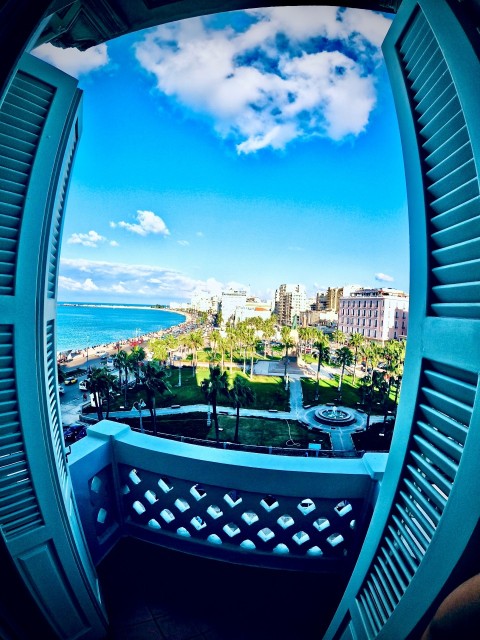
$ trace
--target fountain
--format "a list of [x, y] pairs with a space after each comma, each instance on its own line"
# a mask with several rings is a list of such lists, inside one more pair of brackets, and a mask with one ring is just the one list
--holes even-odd
[[317, 409], [314, 414], [315, 420], [320, 423], [331, 426], [347, 426], [352, 424], [356, 419], [355, 412], [345, 408], [339, 408], [335, 406], [327, 406], [322, 408]]

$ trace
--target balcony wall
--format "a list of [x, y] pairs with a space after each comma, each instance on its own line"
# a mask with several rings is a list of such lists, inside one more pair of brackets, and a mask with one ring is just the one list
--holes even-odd
[[86, 437], [73, 445], [68, 460], [78, 508], [93, 560], [97, 565], [121, 536], [129, 536], [201, 556], [256, 566], [308, 571], [342, 572], [351, 569], [364, 539], [385, 467], [387, 454], [369, 453], [358, 459], [294, 458], [210, 448], [158, 438], [132, 431], [128, 426], [105, 420], [88, 428]]

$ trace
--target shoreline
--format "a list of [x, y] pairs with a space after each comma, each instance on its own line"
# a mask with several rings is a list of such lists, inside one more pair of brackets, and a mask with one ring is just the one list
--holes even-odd
[[[154, 309], [152, 310], [168, 311], [182, 315], [186, 318], [183, 321], [168, 328], [143, 334], [136, 337], [131, 337], [125, 340], [101, 344], [90, 347], [80, 350], [65, 350], [61, 352], [57, 351], [57, 364], [67, 368], [76, 367], [86, 364], [87, 360], [99, 358], [101, 353], [107, 353], [111, 356], [122, 350], [128, 353], [132, 350], [135, 345], [131, 342], [138, 342], [140, 346], [153, 339], [162, 337], [172, 333], [179, 328], [185, 330], [191, 325], [194, 320], [193, 315], [183, 311], [179, 312], [169, 309]], [[59, 362], [59, 355], [73, 351], [77, 351], [70, 361]], [[107, 305], [69, 305], [72, 306], [83, 306], [94, 307]], [[133, 308], [131, 307], [114, 307], [117, 308]]]

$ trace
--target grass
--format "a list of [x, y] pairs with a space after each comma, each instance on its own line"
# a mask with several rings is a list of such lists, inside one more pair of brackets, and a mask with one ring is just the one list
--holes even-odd
[[[161, 396], [157, 395], [156, 404], [157, 408], [168, 407], [174, 404], [186, 405], [201, 404], [206, 404], [206, 400], [201, 388], [201, 382], [209, 377], [209, 370], [205, 367], [198, 367], [194, 375], [191, 367], [183, 367], [181, 371], [181, 387], [178, 387], [178, 369], [174, 368], [169, 371], [170, 376], [166, 379], [172, 391]], [[235, 378], [238, 376], [244, 379], [251, 387], [255, 394], [255, 401], [251, 408], [268, 410], [275, 409], [282, 411], [289, 411], [289, 392], [285, 391], [283, 378], [281, 377], [255, 375], [252, 379], [238, 370], [229, 372], [227, 368], [229, 386], [231, 387]], [[126, 407], [130, 409], [135, 401], [146, 400], [145, 391], [141, 388], [128, 391]], [[110, 411], [118, 411], [125, 406], [123, 393], [111, 401]], [[221, 406], [233, 406], [231, 401], [226, 396], [219, 396], [217, 404]]]
[[315, 401], [316, 384], [316, 379], [301, 378], [304, 405], [323, 404], [332, 402], [346, 406], [355, 408], [360, 399], [360, 394], [357, 386], [357, 382], [353, 385], [351, 376], [344, 376], [342, 384], [341, 401], [339, 399], [338, 386], [339, 380], [338, 375], [331, 379], [320, 379], [319, 399]]
[[[320, 444], [322, 450], [331, 449], [330, 437], [324, 433], [310, 432], [297, 421], [245, 417], [240, 419], [239, 428], [239, 443], [245, 445], [275, 447], [291, 449], [307, 449], [310, 442]], [[159, 433], [196, 439], [215, 440], [215, 428], [213, 422], [208, 428], [206, 413], [195, 412], [190, 414], [180, 414], [157, 418], [157, 429]], [[233, 442], [234, 438], [236, 418], [231, 416], [219, 415], [220, 442]], [[150, 419], [143, 418], [143, 424], [146, 431], [151, 432]], [[138, 429], [139, 425], [139, 420], [128, 420], [127, 422]]]

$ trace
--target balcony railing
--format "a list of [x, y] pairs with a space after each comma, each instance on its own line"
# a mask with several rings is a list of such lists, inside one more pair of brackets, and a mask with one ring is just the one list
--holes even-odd
[[76, 499], [83, 527], [94, 562], [98, 563], [121, 536], [128, 535], [167, 547], [209, 557], [258, 566], [309, 571], [343, 571], [354, 564], [365, 535], [384, 471], [387, 453], [367, 453], [360, 459], [282, 457], [242, 451], [231, 451], [158, 438], [132, 431], [128, 426], [105, 420], [88, 428], [86, 437], [74, 444], [68, 458]]

